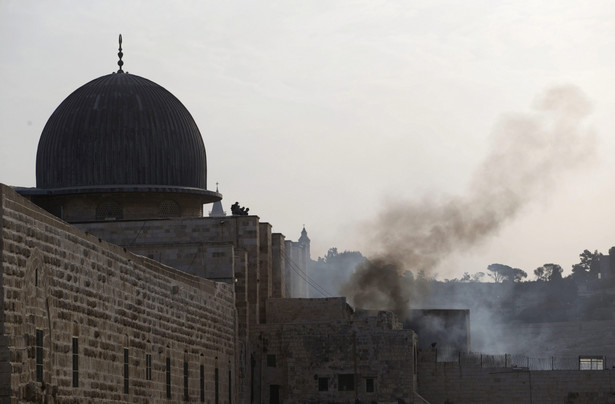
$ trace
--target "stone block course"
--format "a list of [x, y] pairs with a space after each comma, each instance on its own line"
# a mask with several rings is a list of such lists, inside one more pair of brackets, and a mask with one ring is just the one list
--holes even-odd
[[[214, 371], [217, 366], [222, 375], [219, 386], [221, 397], [227, 397], [229, 369], [235, 379], [236, 314], [233, 285], [198, 278], [129, 252], [78, 230], [39, 209], [5, 186], [1, 186], [0, 213], [2, 266], [0, 272], [3, 293], [4, 345], [0, 344], [0, 356], [9, 357], [11, 362], [2, 362], [11, 371], [9, 380], [0, 366], [0, 386], [10, 386], [10, 397], [22, 401], [26, 396], [53, 397], [58, 401], [67, 400], [106, 402], [183, 402], [183, 369], [185, 360], [189, 365], [189, 396], [196, 401], [199, 395], [199, 365], [205, 365], [206, 389], [210, 395], [214, 388]], [[43, 383], [36, 382], [35, 336], [37, 328], [43, 332]], [[78, 337], [79, 387], [72, 387], [72, 337]], [[171, 357], [172, 399], [167, 401], [165, 386], [165, 357]], [[123, 357], [125, 347], [129, 353], [129, 394], [124, 394]], [[152, 380], [145, 380], [145, 354], [152, 354]]]

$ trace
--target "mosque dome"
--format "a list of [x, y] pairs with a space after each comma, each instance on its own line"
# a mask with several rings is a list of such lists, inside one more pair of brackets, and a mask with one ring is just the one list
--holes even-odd
[[223, 197], [217, 191], [207, 191], [207, 172], [205, 147], [198, 127], [186, 107], [172, 94], [161, 86], [145, 78], [124, 72], [120, 37], [118, 71], [92, 80], [71, 93], [56, 109], [46, 123], [39, 141], [36, 160], [36, 188], [16, 188], [18, 192], [55, 215], [71, 223], [104, 220], [138, 220], [148, 218], [190, 217], [202, 216], [203, 204], [219, 201]]
[[158, 187], [206, 190], [206, 152], [200, 132], [190, 113], [176, 97], [161, 86], [140, 76], [126, 73], [121, 71], [97, 78], [77, 89], [60, 104], [51, 116], [44, 128], [39, 142], [36, 161], [36, 174], [37, 188], [50, 190], [61, 189], [124, 187]]

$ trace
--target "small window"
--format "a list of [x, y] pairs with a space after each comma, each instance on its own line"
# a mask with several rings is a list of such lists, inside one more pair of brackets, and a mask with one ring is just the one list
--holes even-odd
[[167, 398], [171, 398], [171, 361], [170, 357], [166, 357], [166, 396]]
[[72, 337], [72, 365], [73, 369], [72, 374], [72, 386], [77, 388], [79, 384], [78, 380], [79, 372], [79, 356], [78, 337]]
[[123, 218], [123, 212], [122, 208], [118, 202], [112, 201], [106, 201], [99, 204], [96, 208], [95, 219], [98, 220], [118, 220]]
[[365, 381], [365, 389], [366, 393], [372, 393], [375, 391], [375, 387], [374, 378], [366, 378]]
[[267, 367], [276, 367], [276, 355], [274, 354], [268, 354], [267, 357]]
[[326, 377], [319, 377], [318, 380], [318, 390], [321, 391], [329, 391], [329, 379]]
[[353, 391], [355, 390], [354, 383], [354, 374], [342, 374], [338, 375], [338, 390], [341, 391]]
[[205, 402], [205, 388], [204, 365], [200, 365], [200, 402]]
[[159, 210], [159, 216], [163, 218], [180, 217], [180, 208], [178, 204], [174, 201], [170, 200], [164, 200], [160, 203]]
[[146, 361], [146, 380], [152, 380], [152, 358], [151, 354], [146, 354], [145, 363]]
[[188, 384], [189, 378], [188, 371], [189, 369], [188, 362], [184, 362], [184, 400], [187, 401], [189, 400], [189, 393]]
[[218, 368], [215, 368], [214, 379], [214, 394], [215, 404], [219, 404], [219, 372]]
[[579, 370], [604, 370], [604, 356], [579, 356]]
[[228, 372], [228, 397], [229, 403], [232, 403], [232, 373], [230, 369]]
[[37, 329], [36, 332], [36, 345], [35, 349], [36, 361], [36, 382], [43, 382], [43, 339], [44, 333], [43, 335], [43, 330]]
[[129, 352], [128, 348], [124, 348], [124, 394], [129, 394]]

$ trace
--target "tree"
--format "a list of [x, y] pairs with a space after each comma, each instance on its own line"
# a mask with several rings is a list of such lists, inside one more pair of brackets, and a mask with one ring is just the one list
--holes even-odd
[[600, 255], [596, 249], [593, 253], [586, 249], [581, 253], [579, 255], [580, 259], [580, 263], [572, 265], [572, 276], [576, 278], [584, 277], [591, 273], [596, 273], [599, 269], [599, 257]]
[[547, 263], [542, 266], [535, 269], [534, 273], [538, 281], [557, 281], [562, 279], [562, 274], [563, 270], [561, 266], [557, 264], [551, 263]]
[[[341, 252], [335, 247], [331, 247], [323, 257], [319, 257], [316, 261], [312, 261], [310, 268], [310, 278], [322, 289], [332, 294], [339, 294], [341, 286], [350, 279], [358, 264], [364, 261], [365, 257], [358, 251], [345, 251]], [[322, 293], [317, 290], [314, 291], [318, 294]]]
[[527, 273], [519, 268], [513, 268], [507, 265], [499, 264], [495, 263], [488, 266], [487, 269], [491, 272], [486, 275], [490, 276], [497, 284], [501, 282], [506, 281], [518, 282], [527, 277]]

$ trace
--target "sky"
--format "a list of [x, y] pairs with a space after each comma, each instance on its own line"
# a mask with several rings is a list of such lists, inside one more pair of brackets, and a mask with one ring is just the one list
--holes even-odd
[[289, 239], [297, 240], [304, 224], [312, 243], [312, 259], [325, 254], [330, 247], [369, 253], [370, 245], [363, 223], [376, 220], [389, 205], [397, 206], [432, 197], [464, 195], [489, 152], [493, 134], [506, 117], [530, 114], [537, 96], [556, 86], [575, 86], [593, 107], [582, 125], [597, 146], [593, 154], [557, 177], [548, 192], [533, 194], [522, 210], [483, 240], [448, 254], [432, 272], [442, 279], [485, 270], [490, 263], [503, 263], [529, 272], [546, 263], [559, 263], [567, 273], [585, 248], [606, 253], [615, 243], [614, 134], [615, 86], [615, 6], [611, 1], [507, 1], [489, 0], [447, 1], [347, 1], [343, 0], [279, 1], [62, 1], [0, 0], [0, 183], [34, 187], [37, 142], [48, 117], [64, 98], [84, 83], [117, 70], [118, 33], [123, 35], [124, 71], [150, 79], [173, 93], [191, 112], [203, 136], [208, 158], [208, 189], [219, 187], [227, 213], [236, 200]]

